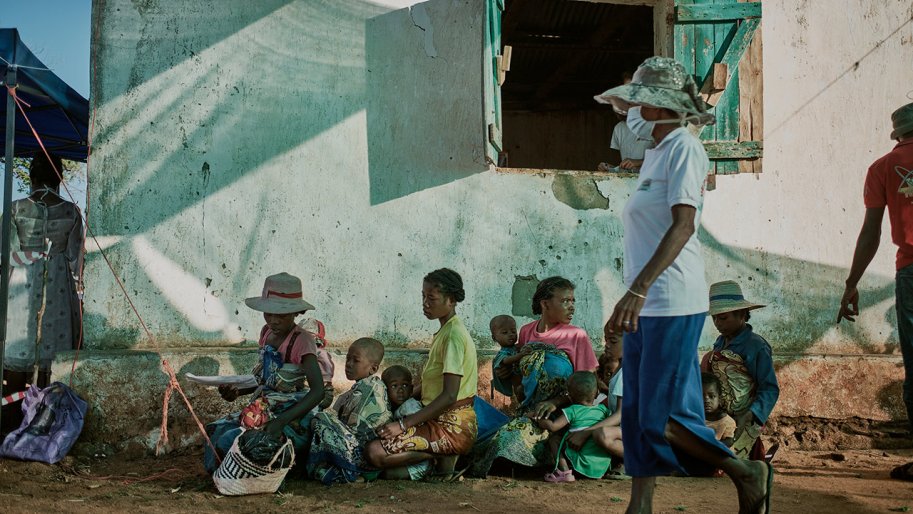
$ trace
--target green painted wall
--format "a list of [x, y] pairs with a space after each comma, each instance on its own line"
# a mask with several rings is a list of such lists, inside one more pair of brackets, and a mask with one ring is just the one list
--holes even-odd
[[[89, 350], [199, 351], [232, 345], [256, 336], [263, 319], [242, 305], [245, 297], [259, 294], [264, 276], [283, 270], [300, 276], [334, 347], [341, 348], [359, 336], [376, 336], [391, 346], [425, 348], [435, 327], [420, 314], [421, 276], [444, 265], [462, 273], [468, 298], [459, 309], [480, 346], [490, 348], [488, 321], [495, 314], [515, 312], [523, 323], [530, 278], [562, 274], [578, 284], [576, 321], [601, 345], [601, 327], [621, 292], [621, 211], [634, 179], [558, 173], [523, 174], [491, 172], [484, 161], [490, 112], [481, 97], [487, 72], [483, 11], [477, 1], [435, 1], [406, 10], [407, 1], [95, 0], [94, 5], [92, 99], [97, 108], [91, 165], [90, 222], [157, 341], [147, 340], [96, 248], [89, 254], [86, 269], [86, 344]], [[781, 0], [765, 2], [763, 31], [779, 35], [765, 38], [765, 162], [762, 176], [720, 177], [717, 190], [708, 193], [701, 236], [708, 261], [708, 282], [737, 278], [752, 298], [770, 304], [752, 319], [788, 366], [813, 355], [888, 354], [897, 363], [896, 334], [893, 329], [892, 250], [887, 239], [862, 286], [866, 309], [855, 326], [832, 324], [862, 213], [861, 192], [866, 165], [891, 147], [889, 113], [903, 101], [913, 70], [893, 65], [911, 57], [913, 36], [904, 7], [871, 0], [853, 8], [859, 16], [820, 11]], [[898, 388], [899, 370], [888, 366], [873, 381], [876, 391]], [[893, 416], [896, 400], [870, 411], [874, 418]], [[816, 413], [846, 415], [819, 402]], [[708, 323], [702, 346], [711, 344], [715, 331]], [[844, 384], [859, 383], [848, 363]], [[847, 100], [863, 98], [860, 108], [847, 109]], [[795, 407], [804, 392], [792, 391]]]

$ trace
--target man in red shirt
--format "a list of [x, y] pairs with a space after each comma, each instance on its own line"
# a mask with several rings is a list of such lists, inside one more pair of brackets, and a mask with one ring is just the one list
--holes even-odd
[[890, 137], [898, 141], [894, 149], [873, 163], [868, 170], [864, 189], [865, 217], [859, 236], [837, 319], [838, 324], [844, 318], [852, 322], [859, 312], [857, 284], [877, 252], [881, 236], [881, 229], [884, 212], [887, 207], [891, 228], [892, 241], [898, 248], [896, 260], [896, 308], [899, 338], [905, 371], [903, 397], [912, 431], [913, 429], [913, 102], [898, 109], [892, 114], [893, 130]]

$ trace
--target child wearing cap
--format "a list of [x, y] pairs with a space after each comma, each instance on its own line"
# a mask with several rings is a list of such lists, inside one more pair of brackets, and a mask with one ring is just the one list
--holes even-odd
[[713, 374], [720, 382], [720, 390], [723, 409], [736, 421], [736, 428], [731, 448], [737, 457], [758, 460], [764, 459], [764, 451], [759, 436], [779, 396], [779, 388], [773, 366], [771, 346], [764, 338], [757, 334], [750, 323], [750, 311], [765, 306], [746, 300], [738, 283], [730, 280], [711, 284], [709, 312], [717, 329], [720, 333], [711, 351], [704, 355], [701, 365], [702, 371]]
[[[259, 385], [255, 388], [242, 389], [229, 385], [219, 386], [219, 394], [227, 401], [233, 401], [241, 395], [254, 393], [249, 405], [238, 413], [234, 413], [207, 425], [207, 432], [217, 451], [224, 455], [241, 432], [241, 427], [261, 429], [273, 436], [285, 436], [292, 440], [296, 451], [304, 451], [308, 445], [310, 419], [306, 419], [324, 398], [324, 383], [318, 363], [315, 335], [295, 325], [295, 317], [315, 308], [303, 298], [300, 278], [286, 273], [280, 273], [266, 278], [261, 296], [246, 299], [245, 304], [252, 309], [263, 313], [265, 324], [260, 332], [258, 361], [253, 371]], [[217, 466], [215, 457], [207, 444], [204, 454], [204, 464], [211, 473]]]

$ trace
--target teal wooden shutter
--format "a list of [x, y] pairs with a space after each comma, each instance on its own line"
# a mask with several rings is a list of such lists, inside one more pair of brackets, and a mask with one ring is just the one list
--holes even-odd
[[501, 94], [503, 49], [501, 39], [502, 14], [504, 9], [504, 0], [486, 0], [486, 54], [487, 55], [485, 73], [487, 77], [485, 84], [486, 114], [488, 143], [487, 148], [487, 155], [490, 161], [497, 165], [499, 161], [499, 156], [502, 152], [502, 131]]
[[478, 0], [430, 0], [385, 13], [366, 20], [365, 35], [367, 141], [371, 202], [375, 205], [490, 170], [487, 130], [489, 122], [485, 92], [490, 86], [490, 77], [484, 71], [489, 67], [485, 44], [489, 37], [486, 28], [487, 10], [485, 2]]
[[743, 172], [760, 172], [760, 160], [763, 148], [762, 135], [762, 92], [760, 44], [761, 2], [744, 2], [736, 0], [675, 0], [675, 31], [674, 45], [675, 57], [692, 74], [716, 116], [716, 124], [704, 128], [700, 134], [712, 163], [712, 173], [729, 174]]

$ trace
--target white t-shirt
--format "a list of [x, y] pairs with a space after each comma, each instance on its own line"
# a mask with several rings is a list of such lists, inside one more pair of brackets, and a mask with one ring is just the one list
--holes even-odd
[[636, 189], [625, 206], [622, 216], [624, 227], [624, 282], [629, 287], [658, 248], [660, 242], [672, 224], [671, 208], [676, 205], [688, 205], [696, 208], [695, 231], [675, 260], [658, 278], [649, 289], [641, 315], [662, 317], [698, 314], [708, 311], [709, 303], [701, 246], [697, 236], [703, 200], [705, 179], [710, 168], [710, 163], [702, 143], [685, 128], [681, 126], [665, 137], [656, 148], [646, 152]]
[[640, 139], [632, 132], [625, 121], [619, 121], [614, 128], [610, 144], [610, 148], [618, 150], [621, 155], [622, 160], [628, 159], [643, 160], [645, 151], [653, 146], [653, 142], [649, 140]]

